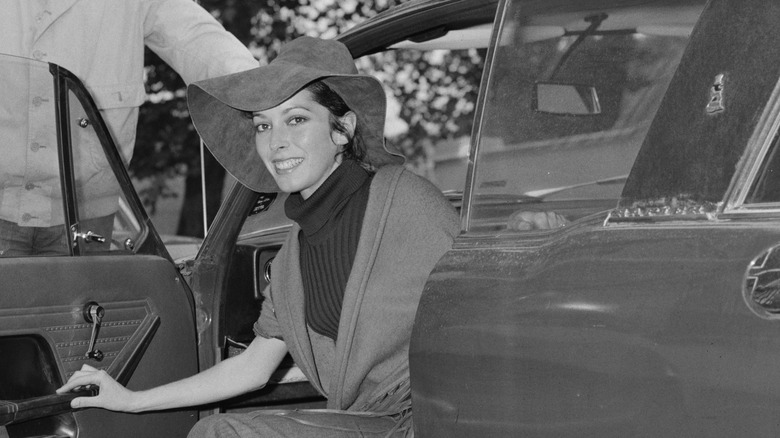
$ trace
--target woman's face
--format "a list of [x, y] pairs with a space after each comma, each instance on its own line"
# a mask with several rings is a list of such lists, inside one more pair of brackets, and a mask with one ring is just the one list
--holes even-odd
[[[346, 137], [331, 130], [329, 110], [314, 101], [310, 92], [304, 89], [277, 107], [253, 113], [253, 122], [255, 129], [255, 143], [257, 152], [282, 191], [290, 193], [299, 192], [305, 200], [314, 192], [341, 163], [341, 157], [338, 153], [347, 141]], [[342, 118], [342, 123], [354, 130], [354, 113], [349, 113]]]

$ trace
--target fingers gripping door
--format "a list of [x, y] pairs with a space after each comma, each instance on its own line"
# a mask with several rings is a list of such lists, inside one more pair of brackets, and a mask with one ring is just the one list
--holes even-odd
[[[193, 412], [175, 412], [149, 415], [141, 419], [137, 416], [94, 410], [70, 413], [69, 402], [73, 395], [55, 395], [53, 391], [85, 363], [104, 370], [122, 383], [136, 389], [145, 388], [196, 373], [197, 369], [196, 345], [192, 306], [173, 266], [166, 259], [150, 256], [113, 256], [80, 258], [28, 258], [5, 261], [0, 267], [3, 295], [0, 311], [0, 353], [3, 363], [0, 368], [0, 426], [7, 425], [10, 435], [22, 431], [18, 436], [50, 434], [57, 436], [174, 436], [185, 434], [196, 420]], [[103, 310], [98, 329], [84, 317], [88, 303], [97, 303]]]

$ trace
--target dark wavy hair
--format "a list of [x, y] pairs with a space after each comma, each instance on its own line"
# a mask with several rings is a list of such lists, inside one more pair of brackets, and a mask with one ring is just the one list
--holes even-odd
[[349, 159], [355, 161], [368, 171], [373, 172], [376, 170], [367, 159], [366, 148], [364, 141], [362, 137], [359, 122], [355, 127], [354, 133], [350, 133], [348, 129], [343, 125], [339, 119], [344, 116], [347, 112], [352, 111], [339, 94], [334, 91], [321, 80], [316, 80], [305, 87], [312, 95], [314, 101], [326, 108], [330, 114], [330, 126], [332, 131], [344, 135], [348, 140], [341, 151], [342, 159]]

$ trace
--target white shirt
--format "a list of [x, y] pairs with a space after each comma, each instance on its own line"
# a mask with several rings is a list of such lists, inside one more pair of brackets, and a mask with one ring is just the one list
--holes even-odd
[[[46, 63], [51, 62], [65, 67], [82, 80], [93, 97], [116, 143], [127, 163], [132, 158], [139, 108], [146, 98], [144, 87], [144, 44], [152, 49], [188, 82], [227, 74], [257, 67], [258, 63], [244, 45], [228, 32], [206, 11], [190, 0], [0, 0], [0, 25], [4, 36], [0, 40], [0, 52], [42, 61], [39, 68], [28, 68], [25, 63], [10, 67], [11, 71], [0, 71], [0, 139], [0, 218], [24, 226], [49, 226], [63, 223], [56, 140], [52, 81]], [[105, 216], [116, 211], [119, 190], [94, 131], [77, 127], [78, 119], [87, 116], [72, 98], [71, 127], [75, 148], [74, 164], [82, 218]]]

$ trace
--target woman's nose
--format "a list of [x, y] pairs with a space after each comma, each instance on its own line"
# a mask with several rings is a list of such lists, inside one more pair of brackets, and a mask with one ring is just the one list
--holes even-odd
[[289, 146], [287, 135], [281, 130], [276, 130], [272, 135], [270, 143], [271, 150], [277, 150]]

